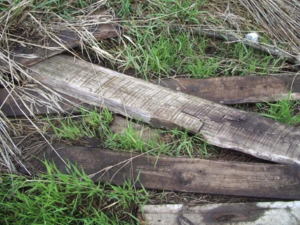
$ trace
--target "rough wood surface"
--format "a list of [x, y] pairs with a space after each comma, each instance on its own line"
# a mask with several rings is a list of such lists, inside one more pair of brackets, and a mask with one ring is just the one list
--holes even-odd
[[[289, 90], [291, 90], [291, 99], [298, 100], [300, 99], [300, 76], [294, 75], [282, 75], [278, 76], [261, 76], [225, 77], [202, 79], [189, 79], [185, 78], [169, 79], [160, 80], [160, 85], [178, 91], [195, 96], [221, 104], [228, 104], [251, 103], [269, 101], [276, 101], [288, 98]], [[29, 115], [30, 114], [20, 99], [15, 95], [16, 102], [10, 97], [7, 99], [8, 92], [4, 89], [0, 89], [0, 106], [4, 102], [2, 108], [1, 107], [2, 112], [8, 116], [21, 116], [23, 115], [22, 111]], [[34, 106], [25, 100], [35, 114], [57, 113], [58, 112], [46, 106], [38, 105]], [[75, 107], [62, 99], [59, 103], [62, 109], [66, 111], [72, 111]], [[42, 95], [31, 89], [29, 94], [38, 99], [45, 99]], [[66, 95], [62, 96], [75, 104], [83, 104], [81, 101]], [[84, 107], [89, 107], [91, 106], [85, 103]], [[5, 98], [8, 100], [4, 103]], [[20, 109], [21, 106], [22, 112]]]
[[113, 112], [137, 119], [155, 126], [169, 128], [180, 127], [188, 130], [196, 134], [200, 134], [206, 139], [208, 143], [221, 147], [237, 150], [263, 159], [270, 160], [275, 162], [300, 165], [300, 129], [298, 128], [279, 123], [254, 113], [251, 113], [217, 104], [197, 97], [178, 92], [153, 84], [89, 63], [79, 60], [74, 59], [73, 57], [60, 55], [51, 58], [32, 67], [30, 71], [33, 76], [41, 82], [58, 91], [76, 98], [82, 101], [99, 106], [104, 106]]
[[203, 79], [189, 79], [185, 78], [169, 79], [160, 80], [160, 85], [185, 93], [215, 102], [223, 104], [232, 104], [249, 103], [278, 101], [279, 100], [286, 99], [291, 91], [291, 99], [298, 100], [300, 99], [300, 75], [282, 75], [280, 76], [245, 76], [241, 77], [237, 76], [233, 77], [223, 77]]
[[293, 202], [269, 202], [247, 203], [225, 204], [211, 204], [195, 206], [191, 206], [179, 204], [173, 205], [145, 205], [138, 215], [140, 224], [145, 225], [174, 225], [219, 224], [225, 224], [262, 225], [260, 224], [269, 225], [275, 225], [273, 224], [282, 225], [296, 225], [300, 224], [300, 201], [295, 201]]
[[[139, 188], [142, 184], [146, 189], [152, 189], [176, 191], [227, 195], [287, 199], [300, 199], [300, 172], [298, 167], [294, 166], [256, 163], [248, 163], [217, 161], [211, 161], [209, 160], [159, 156], [159, 158], [148, 155], [138, 155], [133, 153], [119, 152], [90, 147], [71, 146], [61, 145], [54, 145], [60, 155], [64, 160], [68, 160], [72, 163], [77, 164], [78, 168], [83, 168], [88, 175], [93, 174], [92, 179], [95, 181], [108, 181], [119, 185], [123, 185], [124, 181], [130, 179], [136, 181], [139, 175], [139, 180], [136, 184]], [[50, 148], [46, 154], [49, 161], [53, 160], [56, 165], [61, 172], [67, 172], [64, 164]]]
[[[10, 58], [16, 62], [24, 66], [31, 66], [46, 59], [50, 57], [61, 53], [65, 51], [65, 49], [61, 47], [61, 45], [51, 39], [47, 39], [39, 40], [34, 40], [27, 46], [19, 45], [15, 48], [11, 49]], [[115, 37], [121, 34], [121, 29], [118, 25], [108, 24], [101, 24], [88, 28], [88, 29], [93, 35], [97, 40], [110, 38]], [[60, 42], [68, 48], [73, 48], [79, 45], [80, 39], [81, 39], [75, 31], [69, 30], [62, 30], [60, 33], [56, 34]], [[42, 46], [44, 47], [31, 46], [32, 44]], [[48, 48], [59, 48], [54, 50]]]

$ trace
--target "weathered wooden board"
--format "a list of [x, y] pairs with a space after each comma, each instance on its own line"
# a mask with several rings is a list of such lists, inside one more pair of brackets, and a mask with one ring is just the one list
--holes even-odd
[[[97, 148], [60, 145], [54, 145], [58, 153], [64, 160], [68, 160], [72, 163], [83, 169], [88, 175], [93, 174], [92, 179], [95, 181], [108, 181], [121, 186], [128, 179], [135, 181], [139, 175], [139, 180], [136, 184], [139, 188], [142, 184], [146, 189], [152, 189], [176, 191], [227, 195], [287, 199], [300, 199], [300, 171], [298, 167], [294, 166], [272, 164], [231, 162], [172, 157], [156, 157], [148, 155], [139, 155], [132, 153], [104, 150]], [[62, 172], [67, 172], [64, 164], [50, 148], [46, 154], [49, 161], [53, 160], [57, 167]]]
[[268, 202], [246, 203], [224, 204], [211, 204], [195, 206], [191, 206], [179, 204], [173, 205], [145, 205], [140, 211], [138, 216], [140, 224], [145, 225], [187, 225], [220, 224], [224, 224], [263, 225], [261, 224], [268, 225], [296, 225], [300, 224], [300, 201], [295, 201], [293, 202]]
[[[61, 47], [58, 43], [49, 38], [48, 39], [38, 40], [33, 41], [29, 44], [39, 45], [44, 47], [39, 47], [27, 46], [19, 45], [11, 50], [10, 56], [15, 62], [19, 63], [24, 66], [31, 66], [48, 58], [55, 55], [62, 53], [65, 49]], [[110, 38], [115, 37], [121, 34], [121, 30], [120, 26], [112, 24], [98, 24], [100, 25], [93, 26], [87, 29], [89, 30], [97, 40]], [[81, 39], [78, 35], [78, 33], [72, 30], [62, 30], [60, 33], [56, 34], [60, 42], [68, 48], [73, 48], [79, 45], [80, 39]], [[48, 49], [49, 48], [53, 48], [54, 50]], [[55, 50], [54, 48], [59, 48]]]
[[[202, 79], [192, 79], [182, 78], [161, 80], [159, 84], [166, 87], [188, 94], [192, 95], [218, 103], [223, 104], [228, 104], [251, 103], [267, 101], [277, 101], [287, 98], [290, 90], [292, 90], [290, 98], [296, 100], [300, 100], [300, 76], [292, 75], [282, 75], [280, 76], [261, 76], [225, 77]], [[23, 115], [22, 111], [29, 115], [30, 114], [20, 99], [14, 95], [16, 102], [11, 98], [9, 97], [2, 107], [2, 112], [8, 116], [21, 116]], [[57, 113], [57, 111], [45, 106], [36, 105], [31, 107], [32, 111], [36, 114]], [[67, 111], [72, 111], [74, 107], [66, 101], [59, 102], [61, 109]], [[0, 89], [0, 105], [2, 105], [8, 94], [5, 89]], [[83, 104], [81, 101], [66, 95], [62, 96], [75, 104]], [[33, 90], [29, 90], [31, 95], [39, 99], [44, 99], [43, 95]], [[89, 107], [91, 106], [85, 103], [85, 107]]]
[[247, 76], [223, 77], [203, 79], [189, 79], [185, 78], [169, 79], [160, 80], [160, 85], [185, 93], [215, 102], [223, 104], [228, 104], [251, 103], [268, 101], [268, 102], [286, 99], [291, 91], [290, 99], [300, 100], [300, 76], [294, 75], [283, 75], [279, 76]]
[[197, 97], [178, 92], [153, 84], [89, 63], [79, 60], [74, 59], [73, 57], [60, 55], [51, 58], [32, 67], [29, 71], [33, 77], [41, 82], [58, 91], [71, 96], [87, 103], [106, 107], [113, 112], [137, 119], [155, 126], [168, 128], [181, 127], [197, 134], [201, 134], [209, 143], [220, 147], [234, 149], [260, 158], [282, 163], [295, 164], [300, 165], [300, 129], [295, 127], [289, 126], [261, 116], [255, 113], [251, 113], [217, 104]]

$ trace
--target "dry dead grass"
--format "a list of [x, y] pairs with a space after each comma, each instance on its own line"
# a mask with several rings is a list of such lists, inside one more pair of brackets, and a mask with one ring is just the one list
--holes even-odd
[[[63, 97], [46, 87], [42, 90], [34, 84], [42, 85], [27, 73], [26, 68], [14, 61], [12, 49], [17, 46], [25, 46], [29, 48], [38, 47], [45, 49], [54, 50], [44, 45], [40, 45], [39, 42], [32, 42], [32, 40], [37, 40], [50, 39], [59, 44], [59, 48], [66, 50], [78, 57], [76, 53], [68, 49], [58, 37], [56, 34], [61, 30], [66, 28], [76, 32], [81, 38], [81, 42], [80, 46], [82, 51], [91, 52], [100, 59], [107, 57], [108, 53], [104, 50], [97, 47], [97, 42], [92, 34], [88, 31], [90, 27], [98, 24], [109, 23], [112, 21], [113, 17], [109, 9], [104, 8], [106, 0], [96, 1], [88, 1], [89, 4], [85, 7], [80, 7], [75, 3], [79, 1], [65, 1], [66, 5], [61, 10], [50, 2], [46, 5], [47, 1], [37, 1], [25, 0], [19, 1], [7, 0], [1, 2], [0, 23], [0, 85], [10, 93], [22, 100], [27, 109], [31, 112], [32, 106], [36, 104], [40, 104], [45, 105], [60, 112], [59, 104], [58, 103]], [[1, 155], [0, 160], [1, 170], [15, 173], [19, 170], [15, 168], [19, 166], [30, 174], [23, 156], [22, 151], [11, 139], [20, 135], [20, 128], [13, 126], [9, 119], [2, 113], [0, 105], [0, 143], [0, 153]], [[39, 119], [32, 113], [26, 118], [34, 129], [43, 137], [46, 143], [50, 144], [37, 125]], [[42, 93], [45, 99], [39, 99], [33, 98], [27, 90], [35, 90]], [[30, 54], [25, 57], [36, 57]], [[43, 7], [38, 7], [43, 3]], [[48, 90], [47, 94], [44, 90]]]

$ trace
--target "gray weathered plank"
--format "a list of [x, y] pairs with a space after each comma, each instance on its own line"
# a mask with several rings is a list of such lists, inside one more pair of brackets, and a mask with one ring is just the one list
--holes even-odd
[[[154, 189], [197, 193], [216, 194], [239, 196], [244, 196], [285, 199], [300, 199], [300, 175], [299, 168], [295, 166], [257, 163], [249, 163], [218, 161], [212, 161], [208, 160], [160, 156], [159, 158], [145, 154], [139, 155], [135, 153], [119, 152], [90, 147], [70, 146], [56, 144], [54, 146], [61, 158], [72, 163], [77, 165], [79, 169], [84, 169], [85, 173], [91, 176], [94, 181], [107, 181], [118, 185], [122, 185], [129, 179], [136, 182], [136, 187], [141, 187], [141, 183], [146, 189]], [[50, 148], [45, 152], [48, 160], [53, 161], [61, 172], [67, 172], [65, 165]], [[40, 154], [44, 157], [44, 152]]]
[[211, 204], [195, 206], [191, 206], [179, 204], [173, 205], [145, 205], [140, 211], [138, 216], [140, 224], [145, 225], [180, 225], [187, 224], [185, 225], [208, 224], [224, 224], [263, 225], [272, 225], [276, 224], [281, 225], [296, 225], [300, 224], [300, 201], [295, 201], [293, 202], [269, 202], [247, 203], [223, 204]]
[[[300, 76], [294, 75], [281, 75], [279, 76], [245, 76], [241, 77], [237, 76], [233, 77], [224, 77], [201, 79], [190, 79], [186, 78], [168, 79], [164, 79], [156, 82], [165, 87], [188, 94], [192, 95], [221, 104], [230, 104], [251, 103], [269, 101], [276, 101], [286, 99], [291, 91], [290, 98], [294, 100], [300, 100]], [[19, 98], [13, 92], [12, 94], [16, 100], [16, 102], [10, 97], [7, 98], [8, 92], [4, 89], [0, 89], [0, 106], [4, 101], [4, 103], [1, 109], [4, 114], [8, 116], [22, 116], [24, 111], [28, 116], [30, 113]], [[44, 106], [40, 106], [36, 104], [34, 107], [32, 106], [32, 112], [36, 114], [57, 113], [57, 110], [53, 110]], [[75, 107], [62, 99], [59, 103], [63, 111], [72, 111]], [[30, 89], [30, 95], [31, 95], [38, 99], [45, 99], [39, 92]], [[64, 98], [77, 104], [83, 104], [82, 102], [70, 96], [63, 95]], [[91, 106], [85, 103], [84, 107], [89, 107]], [[26, 103], [26, 98], [22, 100]], [[44, 90], [41, 86], [40, 90]], [[30, 102], [27, 103], [31, 105]]]
[[158, 127], [172, 128], [179, 127], [190, 130], [192, 133], [200, 134], [206, 139], [208, 143], [221, 147], [237, 150], [264, 159], [281, 163], [296, 164], [300, 165], [300, 129], [277, 122], [254, 113], [251, 113], [221, 105], [193, 96], [173, 91], [169, 89], [153, 84], [89, 63], [66, 56], [61, 55], [49, 59], [34, 66], [30, 70], [31, 74], [38, 80], [43, 83], [56, 90], [85, 102], [99, 106], [104, 106], [115, 113], [119, 113], [128, 117], [134, 118]]

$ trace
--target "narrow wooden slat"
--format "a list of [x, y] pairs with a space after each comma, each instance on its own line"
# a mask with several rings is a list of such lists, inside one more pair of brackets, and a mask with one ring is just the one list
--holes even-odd
[[[136, 181], [139, 176], [136, 186], [141, 188], [141, 184], [148, 189], [152, 189], [176, 191], [227, 195], [287, 199], [300, 199], [300, 169], [294, 166], [256, 163], [245, 163], [218, 161], [212, 161], [200, 159], [196, 159], [160, 156], [159, 158], [148, 155], [139, 155], [132, 153], [118, 152], [89, 147], [54, 145], [61, 157], [65, 160], [69, 160], [72, 164], [77, 164], [78, 168], [83, 168], [88, 175], [93, 174], [92, 179], [95, 181], [101, 180], [111, 182], [114, 184], [121, 185], [129, 179]], [[59, 170], [65, 173], [66, 169], [64, 164], [50, 148], [46, 154], [49, 161], [53, 160]]]
[[32, 67], [31, 71], [31, 75], [41, 82], [58, 91], [71, 96], [85, 102], [99, 106], [104, 106], [113, 112], [137, 119], [155, 126], [168, 128], [181, 127], [197, 134], [201, 134], [210, 144], [225, 148], [234, 149], [264, 159], [281, 163], [296, 164], [300, 165], [300, 129], [298, 128], [279, 123], [254, 113], [251, 113], [217, 104], [197, 97], [170, 90], [111, 70], [79, 60], [75, 60], [73, 57], [60, 55], [53, 57]]
[[279, 76], [249, 76], [223, 77], [203, 79], [190, 79], [182, 78], [161, 80], [160, 85], [185, 93], [189, 94], [221, 104], [229, 104], [252, 103], [268, 101], [269, 102], [286, 99], [291, 91], [291, 99], [298, 100], [300, 99], [300, 76], [294, 75], [281, 75]]
[[[15, 62], [19, 63], [24, 66], [31, 66], [46, 59], [50, 57], [61, 53], [65, 51], [59, 44], [52, 39], [48, 38], [48, 39], [33, 41], [29, 44], [39, 45], [44, 47], [40, 47], [24, 46], [20, 45], [12, 49], [11, 50], [10, 56]], [[118, 25], [110, 24], [98, 24], [100, 25], [93, 26], [87, 29], [93, 34], [96, 40], [105, 39], [109, 38], [116, 37], [122, 33], [121, 29]], [[72, 30], [63, 30], [57, 34], [58, 40], [64, 45], [68, 48], [73, 48], [78, 46], [81, 38], [78, 35], [78, 33]], [[48, 48], [60, 48], [54, 50], [46, 49]]]
[[247, 203], [223, 204], [211, 204], [195, 206], [191, 206], [179, 204], [173, 205], [145, 205], [139, 213], [139, 221], [141, 225], [180, 225], [187, 224], [185, 225], [225, 224], [236, 224], [251, 225], [255, 224], [274, 225], [274, 224], [281, 225], [296, 225], [300, 224], [300, 201], [295, 201], [293, 202], [269, 202]]

